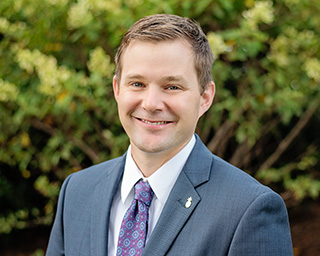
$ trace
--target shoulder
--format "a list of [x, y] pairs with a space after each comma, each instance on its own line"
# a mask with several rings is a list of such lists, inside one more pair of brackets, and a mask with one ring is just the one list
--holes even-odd
[[199, 176], [206, 176], [207, 180], [205, 188], [208, 192], [218, 196], [218, 198], [224, 198], [224, 200], [235, 204], [249, 205], [257, 198], [266, 193], [273, 198], [278, 198], [278, 195], [268, 187], [264, 185], [247, 173], [210, 152], [197, 136], [197, 142], [195, 146], [193, 154], [191, 155], [189, 164], [194, 171], [189, 171], [197, 174], [192, 176], [199, 180]]
[[212, 159], [211, 180], [220, 180], [220, 185], [223, 190], [227, 190], [229, 195], [233, 195], [236, 198], [243, 197], [241, 198], [246, 198], [250, 200], [254, 200], [261, 195], [266, 193], [277, 194], [268, 187], [262, 184], [257, 180], [253, 177], [244, 171], [229, 163], [215, 155], [212, 154]]
[[255, 191], [258, 193], [268, 192], [272, 190], [263, 185], [250, 175], [244, 171], [229, 163], [223, 159], [215, 155], [211, 152], [208, 149], [201, 141], [197, 136], [197, 142], [191, 155], [188, 163], [190, 167], [193, 171], [188, 171], [197, 174], [192, 176], [207, 176], [208, 181], [211, 186], [218, 187], [223, 190], [228, 190], [230, 194], [233, 190], [235, 193], [240, 192], [249, 194]]
[[[215, 207], [217, 204], [224, 214], [229, 213], [239, 222], [245, 220], [251, 220], [251, 224], [254, 217], [256, 214], [257, 223], [263, 223], [263, 219], [269, 219], [270, 221], [276, 219], [281, 219], [282, 223], [287, 223], [287, 213], [285, 204], [281, 196], [271, 189], [263, 184], [244, 171], [234, 166], [220, 158], [212, 154], [212, 166], [210, 178], [207, 185], [208, 193], [203, 193], [203, 199], [206, 199], [208, 204], [214, 202]], [[207, 195], [211, 195], [211, 198], [207, 198]]]
[[252, 214], [266, 217], [271, 215], [260, 213], [267, 213], [271, 212], [279, 214], [277, 217], [281, 216], [284, 220], [287, 218], [286, 207], [284, 202], [280, 195], [278, 194], [270, 188], [266, 186], [244, 171], [229, 163], [217, 156], [211, 153], [211, 165], [209, 178], [207, 182], [203, 187], [202, 197], [206, 202], [206, 204], [213, 205], [214, 207], [218, 206], [224, 213], [228, 212], [233, 213], [233, 217], [238, 216], [238, 218], [242, 218], [246, 216], [250, 219]]
[[113, 159], [100, 163], [79, 171], [68, 176], [64, 182], [64, 186], [68, 186], [69, 189], [76, 186], [77, 190], [83, 187], [88, 188], [95, 186], [99, 183], [103, 181], [108, 181], [112, 177], [116, 177], [120, 176], [123, 170], [124, 166], [125, 159], [125, 155], [120, 157]]
[[209, 180], [215, 184], [215, 185], [230, 191], [241, 192], [248, 194], [254, 192], [258, 193], [271, 192], [271, 189], [263, 185], [253, 177], [244, 171], [233, 165], [221, 158], [213, 154], [202, 142], [198, 136], [196, 136], [197, 142], [194, 148], [194, 152], [191, 156], [190, 159], [193, 164], [193, 168], [202, 169], [203, 174], [207, 171], [204, 169], [209, 169]]

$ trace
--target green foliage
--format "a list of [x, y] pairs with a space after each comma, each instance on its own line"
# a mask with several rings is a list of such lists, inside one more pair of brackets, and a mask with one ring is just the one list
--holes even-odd
[[318, 199], [320, 190], [319, 163], [320, 158], [318, 129], [319, 125], [320, 43], [320, 7], [315, 0], [304, 1], [284, 0], [265, 1], [245, 0], [170, 0], [166, 1], [150, 0], [1, 0], [0, 8], [0, 204], [5, 207], [0, 210], [0, 233], [9, 233], [11, 229], [51, 223], [53, 218], [60, 186], [67, 175], [93, 164], [121, 155], [128, 147], [128, 140], [121, 127], [112, 90], [112, 77], [115, 68], [113, 58], [121, 37], [134, 21], [146, 15], [157, 13], [172, 13], [196, 19], [205, 30], [216, 58], [213, 75], [217, 88], [216, 98], [213, 107], [200, 121], [197, 131], [208, 146], [210, 150], [250, 173], [265, 183], [273, 187], [286, 198], [294, 198], [296, 204], [309, 197]]
[[296, 162], [291, 162], [277, 169], [273, 168], [264, 170], [259, 170], [257, 173], [257, 177], [263, 179], [266, 184], [269, 184], [273, 182], [281, 183], [287, 191], [292, 191], [294, 199], [300, 202], [305, 198], [308, 197], [315, 199], [319, 197], [320, 193], [320, 182], [317, 167], [319, 160], [319, 154], [314, 147], [310, 147], [304, 157], [302, 157], [300, 161]]
[[44, 256], [45, 254], [45, 253], [42, 249], [38, 249], [31, 255], [34, 256]]

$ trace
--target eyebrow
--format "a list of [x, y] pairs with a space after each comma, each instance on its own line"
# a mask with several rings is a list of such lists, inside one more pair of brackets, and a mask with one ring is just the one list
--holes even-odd
[[126, 76], [125, 75], [125, 79], [129, 80], [144, 79], [144, 76], [137, 74], [130, 74]]
[[176, 82], [185, 81], [184, 77], [179, 75], [175, 76], [166, 76], [161, 79], [162, 81], [169, 82]]
[[[161, 81], [164, 82], [181, 82], [185, 81], [185, 78], [183, 76], [179, 75], [169, 75], [161, 78]], [[142, 80], [146, 79], [145, 76], [138, 74], [130, 74], [125, 77], [126, 80]]]

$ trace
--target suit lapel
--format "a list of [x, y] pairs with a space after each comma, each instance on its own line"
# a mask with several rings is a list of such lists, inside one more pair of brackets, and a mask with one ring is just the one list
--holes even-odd
[[[168, 250], [192, 213], [195, 209], [201, 199], [196, 190], [197, 187], [206, 182], [209, 178], [211, 168], [212, 160], [211, 154], [197, 136], [197, 141], [193, 150], [190, 155], [173, 188], [156, 225], [147, 243], [142, 255], [150, 256], [155, 255], [165, 255]], [[192, 198], [191, 204], [186, 202], [188, 201], [188, 198]]]
[[[121, 179], [124, 167], [125, 156], [124, 156], [116, 160], [115, 160], [113, 165], [107, 167], [108, 175], [104, 175], [96, 186], [94, 192], [91, 211], [91, 228], [90, 232], [91, 240], [91, 255], [107, 255], [108, 249], [108, 231], [109, 223], [110, 211], [112, 204], [113, 198], [117, 190], [119, 183]], [[101, 170], [102, 172], [107, 170]]]

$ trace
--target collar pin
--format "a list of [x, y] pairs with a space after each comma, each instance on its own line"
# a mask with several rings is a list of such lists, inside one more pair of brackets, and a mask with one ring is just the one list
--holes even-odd
[[189, 208], [191, 206], [192, 202], [192, 197], [191, 196], [189, 197], [188, 198], [185, 204], [185, 208]]

